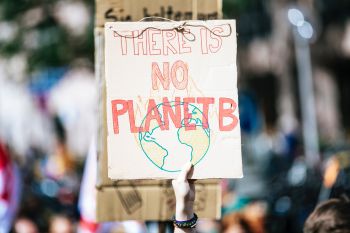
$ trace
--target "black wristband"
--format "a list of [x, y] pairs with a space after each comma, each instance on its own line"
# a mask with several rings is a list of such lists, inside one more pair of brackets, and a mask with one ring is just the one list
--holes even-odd
[[175, 215], [172, 219], [174, 226], [180, 228], [194, 228], [196, 226], [198, 218], [198, 217], [194, 212], [194, 216], [191, 219], [183, 221], [180, 221], [176, 220]]

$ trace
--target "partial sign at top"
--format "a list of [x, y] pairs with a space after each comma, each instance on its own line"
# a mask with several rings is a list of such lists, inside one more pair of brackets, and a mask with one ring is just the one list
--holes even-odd
[[96, 19], [95, 24], [99, 27], [103, 27], [105, 22], [128, 21], [138, 21], [145, 17], [156, 16], [166, 18], [172, 20], [189, 20], [193, 19], [208, 20], [221, 18], [222, 12], [221, 13], [222, 4], [222, 0], [146, 0], [96, 0]]
[[106, 23], [105, 28], [105, 70], [107, 94], [108, 160], [108, 176], [112, 179], [130, 179], [175, 178], [183, 165], [189, 161], [195, 165], [192, 179], [219, 178], [242, 178], [241, 147], [238, 104], [236, 61], [236, 39], [235, 20], [215, 20], [213, 21], [163, 22], [115, 23]]

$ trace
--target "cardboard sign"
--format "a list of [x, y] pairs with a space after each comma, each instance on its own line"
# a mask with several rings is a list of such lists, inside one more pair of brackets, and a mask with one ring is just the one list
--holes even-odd
[[96, 0], [96, 10], [95, 25], [101, 27], [106, 22], [125, 21], [137, 21], [145, 17], [156, 16], [174, 20], [185, 20], [196, 19], [205, 20], [221, 18], [222, 0], [146, 0]]
[[[97, 192], [97, 219], [99, 222], [121, 220], [128, 220], [132, 219], [141, 220], [170, 220], [175, 211], [175, 198], [172, 186], [170, 181], [145, 181], [128, 181], [116, 182], [115, 186], [105, 187]], [[196, 193], [196, 199], [194, 205], [194, 211], [202, 218], [220, 219], [221, 210], [221, 199], [220, 184], [211, 181], [205, 183], [197, 181], [195, 185]], [[154, 184], [154, 182], [158, 182], [158, 184]]]
[[106, 105], [108, 134], [107, 140], [108, 148], [108, 176], [112, 179], [171, 179], [176, 177], [184, 164], [190, 160], [195, 167], [192, 179], [221, 178], [242, 178], [241, 148], [238, 105], [236, 61], [236, 33], [234, 20], [218, 20], [216, 21], [160, 22], [119, 23], [105, 23], [105, 68], [107, 95]]
[[[98, 159], [96, 187], [96, 220], [99, 222], [128, 220], [132, 219], [141, 220], [169, 220], [174, 213], [175, 209], [174, 203], [175, 199], [171, 183], [167, 180], [112, 180], [108, 178], [107, 171], [107, 140], [106, 101], [105, 81], [104, 70], [104, 32], [103, 28], [95, 28], [95, 58], [96, 68], [95, 70], [96, 78], [99, 88], [99, 126], [98, 137], [99, 142], [98, 151]], [[194, 205], [195, 211], [200, 218], [219, 219], [221, 215], [221, 190], [219, 180], [199, 180], [195, 182], [196, 190], [196, 199]]]

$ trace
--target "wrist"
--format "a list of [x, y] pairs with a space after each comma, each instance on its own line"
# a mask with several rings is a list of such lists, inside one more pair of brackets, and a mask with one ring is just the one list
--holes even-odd
[[[190, 230], [195, 228], [197, 223], [198, 217], [194, 212], [193, 215], [191, 218], [184, 220], [177, 220], [174, 215], [173, 219], [174, 228], [180, 228], [183, 230], [180, 232], [192, 232], [194, 231]], [[179, 231], [174, 231], [177, 232]]]
[[181, 203], [177, 203], [176, 205], [176, 209], [175, 216], [176, 220], [182, 221], [190, 219], [194, 216], [193, 206], [193, 202], [191, 201], [192, 202]]

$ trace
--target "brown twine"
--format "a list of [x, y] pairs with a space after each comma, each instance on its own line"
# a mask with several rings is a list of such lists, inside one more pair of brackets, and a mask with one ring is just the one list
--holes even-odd
[[[142, 30], [139, 34], [135, 35], [123, 35], [113, 29], [114, 33], [121, 37], [128, 39], [138, 38], [144, 34], [147, 30], [168, 31], [175, 31], [183, 34], [185, 39], [189, 41], [195, 41], [196, 37], [194, 33], [193, 33], [188, 29], [185, 28], [190, 27], [199, 27], [207, 29], [210, 33], [216, 36], [221, 37], [229, 37], [232, 33], [232, 29], [230, 24], [222, 24], [217, 26], [224, 26], [224, 25], [229, 27], [229, 32], [226, 34], [219, 34], [208, 28], [207, 26], [203, 25], [195, 24], [191, 24], [186, 21], [183, 22], [183, 23], [179, 25], [172, 28], [163, 28], [165, 29], [154, 27], [147, 27]], [[153, 21], [155, 20], [162, 21], [177, 22], [166, 18], [154, 16], [150, 16], [152, 17], [144, 17], [143, 19], [139, 20], [139, 22], [144, 21]], [[192, 38], [188, 37], [188, 35], [192, 35]], [[108, 28], [112, 29], [112, 25]]]

